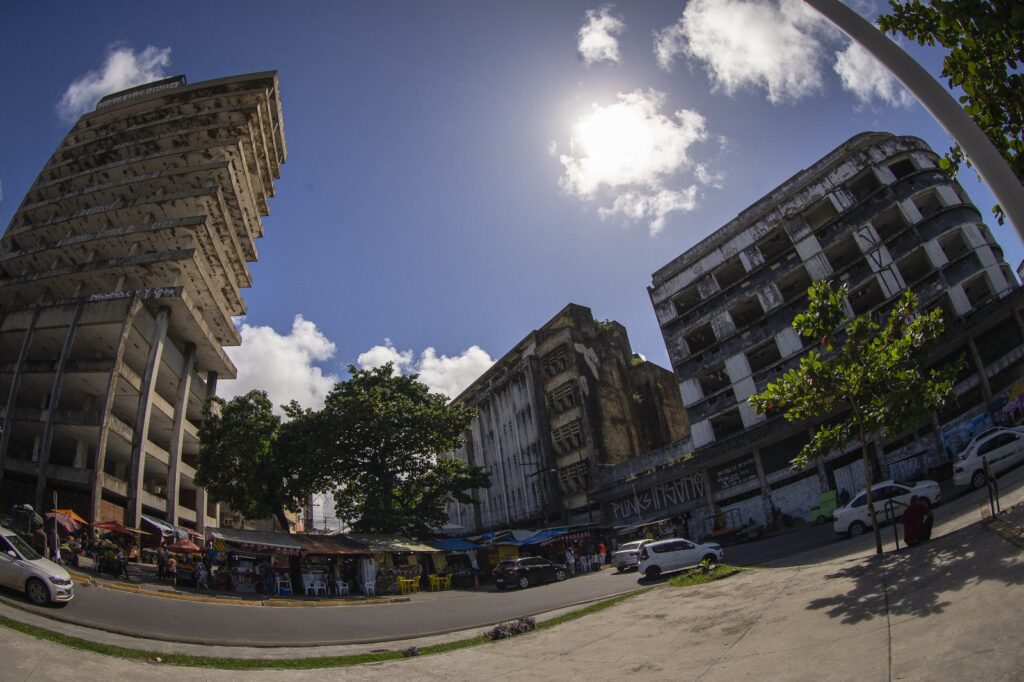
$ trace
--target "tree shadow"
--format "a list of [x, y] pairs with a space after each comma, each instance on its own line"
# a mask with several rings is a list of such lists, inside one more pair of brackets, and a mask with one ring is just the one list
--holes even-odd
[[853, 585], [847, 592], [813, 600], [807, 606], [808, 610], [825, 610], [830, 617], [839, 618], [843, 624], [854, 624], [885, 616], [925, 616], [943, 613], [950, 603], [946, 595], [989, 581], [996, 581], [1007, 586], [1024, 584], [1024, 573], [1021, 569], [1018, 549], [980, 524], [911, 548], [906, 547], [864, 560], [826, 576], [826, 580], [853, 580]]

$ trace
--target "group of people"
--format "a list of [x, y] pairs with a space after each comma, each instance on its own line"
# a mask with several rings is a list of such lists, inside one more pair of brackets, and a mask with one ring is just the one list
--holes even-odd
[[571, 545], [566, 546], [564, 555], [565, 559], [565, 563], [570, 575], [574, 575], [576, 572], [585, 573], [598, 570], [606, 563], [607, 555], [607, 548], [602, 540], [598, 544], [589, 546], [591, 551], [585, 551], [587, 548], [581, 548], [580, 553], [576, 553]]
[[904, 528], [904, 540], [907, 546], [914, 546], [930, 540], [934, 518], [933, 512], [928, 498], [923, 496], [913, 496], [909, 504], [901, 516], [901, 522]]
[[[177, 586], [179, 576], [178, 559], [169, 550], [166, 544], [162, 542], [157, 551], [156, 559], [158, 580], [169, 580]], [[198, 589], [209, 590], [209, 578], [211, 571], [212, 558], [208, 552], [203, 552], [201, 556], [194, 557], [192, 576]]]

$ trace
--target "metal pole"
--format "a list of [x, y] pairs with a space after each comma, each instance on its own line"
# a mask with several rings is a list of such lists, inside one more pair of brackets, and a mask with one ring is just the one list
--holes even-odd
[[910, 56], [871, 23], [838, 0], [803, 0], [868, 51], [903, 83], [933, 117], [959, 145], [1000, 205], [1021, 239], [1024, 240], [1024, 189], [1001, 155], [984, 133], [947, 90]]

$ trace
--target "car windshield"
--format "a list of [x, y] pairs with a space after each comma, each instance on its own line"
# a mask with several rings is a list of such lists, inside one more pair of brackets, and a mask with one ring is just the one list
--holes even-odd
[[502, 561], [497, 565], [496, 570], [507, 570], [516, 568], [517, 564], [515, 561]]
[[627, 551], [634, 550], [638, 549], [641, 545], [643, 541], [633, 541], [620, 546], [619, 551]]
[[4, 537], [22, 556], [25, 560], [36, 560], [42, 558], [33, 548], [18, 535], [5, 535]]

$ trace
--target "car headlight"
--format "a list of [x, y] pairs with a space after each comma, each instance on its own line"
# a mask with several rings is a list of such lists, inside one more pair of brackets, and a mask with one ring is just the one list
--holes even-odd
[[55, 585], [62, 586], [70, 585], [73, 582], [69, 579], [66, 579], [51, 575], [47, 577], [51, 583]]

